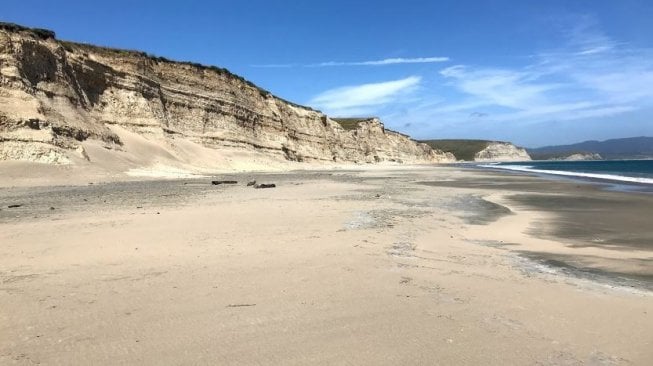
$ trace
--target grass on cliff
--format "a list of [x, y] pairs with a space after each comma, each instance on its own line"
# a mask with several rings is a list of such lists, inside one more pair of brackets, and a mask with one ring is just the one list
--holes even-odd
[[41, 39], [47, 39], [51, 38], [54, 39], [56, 35], [53, 31], [45, 29], [39, 28], [32, 28], [23, 26], [13, 23], [4, 22], [0, 22], [0, 29], [5, 30], [11, 32], [25, 32], [30, 33], [37, 37]]
[[373, 118], [369, 117], [371, 118], [331, 118], [338, 123], [346, 130], [356, 130], [361, 122], [366, 122]]
[[481, 140], [451, 139], [444, 139], [442, 140], [429, 140], [419, 141], [427, 144], [433, 148], [452, 153], [456, 158], [458, 160], [473, 161], [476, 154], [486, 148], [491, 143], [495, 141]]

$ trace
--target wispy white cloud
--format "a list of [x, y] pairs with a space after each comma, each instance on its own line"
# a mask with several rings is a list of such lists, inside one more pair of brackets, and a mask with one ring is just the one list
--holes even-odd
[[619, 44], [601, 31], [597, 19], [589, 15], [583, 15], [574, 20], [574, 24], [566, 35], [570, 47], [580, 50], [575, 53], [578, 55], [587, 55], [614, 50]]
[[307, 65], [307, 66], [312, 67], [322, 67], [345, 66], [378, 66], [402, 64], [438, 63], [445, 62], [451, 60], [447, 57], [420, 57], [418, 58], [390, 58], [379, 60], [364, 61], [354, 62], [325, 62]]
[[304, 67], [328, 67], [351, 66], [381, 66], [403, 64], [413, 64], [436, 63], [446, 62], [450, 60], [448, 57], [417, 57], [415, 58], [389, 58], [378, 60], [374, 60], [350, 62], [332, 61], [308, 64], [297, 64], [293, 63], [283, 64], [274, 64], [252, 65], [252, 67], [265, 68], [281, 68]]
[[411, 76], [406, 78], [397, 80], [340, 87], [326, 91], [316, 96], [309, 101], [309, 104], [320, 108], [333, 115], [354, 115], [374, 111], [376, 107], [392, 103], [400, 102], [402, 98], [408, 97], [417, 87], [421, 81], [421, 77], [415, 76]]
[[513, 122], [516, 126], [549, 120], [565, 121], [612, 116], [653, 105], [653, 89], [645, 86], [653, 84], [653, 50], [630, 48], [611, 39], [597, 29], [591, 17], [575, 26], [568, 34], [569, 43], [562, 49], [537, 54], [533, 63], [514, 68], [501, 68], [457, 65], [440, 70], [440, 74], [454, 90], [464, 95], [464, 102], [442, 103], [427, 110], [431, 114], [439, 114], [442, 118], [452, 120], [464, 120], [472, 113], [482, 113], [486, 110], [494, 110], [488, 114], [488, 119], [497, 122]]
[[446, 78], [453, 81], [452, 85], [462, 91], [478, 99], [477, 104], [486, 104], [518, 109], [527, 107], [545, 102], [544, 94], [561, 86], [554, 83], [539, 83], [533, 80], [534, 76], [532, 73], [503, 69], [490, 69], [484, 68], [470, 69], [462, 65], [458, 65], [441, 70], [440, 74]]
[[613, 49], [612, 45], [603, 45], [601, 46], [596, 46], [589, 48], [584, 49], [576, 53], [576, 55], [582, 56], [583, 55], [588, 55], [600, 53], [609, 51]]

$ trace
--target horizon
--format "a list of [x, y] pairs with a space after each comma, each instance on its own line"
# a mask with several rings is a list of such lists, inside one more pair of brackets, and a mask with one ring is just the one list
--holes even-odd
[[[147, 52], [162, 57], [224, 67], [284, 99], [317, 109], [332, 117], [379, 117], [387, 127], [418, 139], [477, 139], [509, 141], [521, 146], [533, 147], [653, 135], [653, 91], [649, 86], [653, 81], [653, 27], [647, 20], [653, 15], [653, 5], [643, 1], [626, 2], [586, 1], [571, 4], [556, 0], [545, 4], [512, 4], [506, 1], [468, 5], [411, 1], [400, 4], [383, 0], [375, 9], [360, 3], [307, 4], [289, 1], [277, 6], [269, 1], [222, 5], [203, 1], [188, 2], [201, 7], [183, 6], [176, 2], [159, 2], [154, 13], [146, 2], [122, 7], [119, 1], [88, 8], [76, 0], [62, 4], [39, 1], [8, 1], [2, 21], [55, 31], [58, 39]], [[343, 31], [339, 24], [352, 25]]]

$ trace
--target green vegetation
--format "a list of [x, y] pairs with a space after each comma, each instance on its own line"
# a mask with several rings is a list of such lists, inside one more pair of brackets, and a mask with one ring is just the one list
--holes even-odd
[[433, 148], [452, 153], [458, 160], [473, 161], [476, 154], [487, 147], [493, 141], [483, 140], [448, 139], [444, 139], [442, 140], [431, 140], [419, 141], [427, 144]]
[[346, 130], [356, 130], [359, 124], [359, 123], [368, 121], [372, 119], [374, 117], [371, 117], [367, 118], [333, 118], [331, 119], [337, 122]]
[[55, 38], [55, 32], [46, 29], [38, 28], [31, 28], [19, 25], [14, 23], [0, 22], [0, 29], [12, 32], [28, 32], [41, 39], [46, 39]]
[[128, 55], [151, 58], [156, 60], [156, 56], [148, 54], [145, 52], [135, 50], [115, 48], [106, 47], [98, 46], [90, 44], [67, 41], [60, 40], [59, 42], [67, 51], [72, 52], [76, 50], [84, 51], [101, 52], [112, 53], [120, 55]]
[[384, 128], [385, 131], [400, 135], [405, 137], [415, 142], [420, 142], [415, 140], [409, 135], [401, 132], [399, 132], [388, 128]]

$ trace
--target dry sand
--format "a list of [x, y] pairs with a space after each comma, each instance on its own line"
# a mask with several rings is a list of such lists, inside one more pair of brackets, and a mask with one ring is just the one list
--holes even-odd
[[[650, 365], [653, 359], [652, 230], [639, 220], [620, 233], [619, 218], [653, 214], [652, 195], [610, 192], [585, 184], [443, 167], [412, 167], [351, 171], [224, 175], [217, 178], [239, 180], [236, 186], [210, 186], [210, 177], [187, 180], [145, 181], [69, 186], [22, 187], [5, 179], [0, 196], [0, 364], [142, 364], [165, 365], [194, 364], [380, 364]], [[546, 205], [546, 196], [587, 197], [589, 202], [576, 201], [578, 212], [595, 212], [595, 216], [569, 214], [587, 222], [577, 227], [595, 227], [600, 237], [587, 239], [587, 232], [561, 227], [561, 221], [572, 221], [562, 207]], [[276, 189], [254, 189], [244, 185], [250, 179], [278, 184]], [[613, 226], [596, 221], [610, 208]]]

